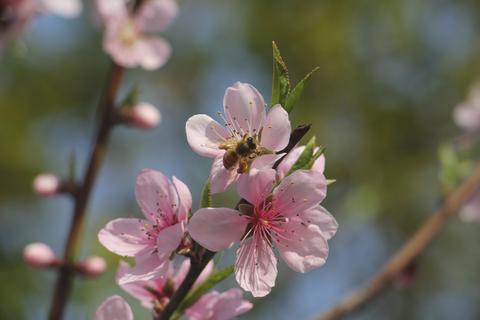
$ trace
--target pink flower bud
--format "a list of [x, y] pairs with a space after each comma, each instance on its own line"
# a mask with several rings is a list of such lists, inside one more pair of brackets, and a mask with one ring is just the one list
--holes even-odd
[[79, 271], [83, 274], [87, 276], [94, 277], [101, 275], [106, 269], [107, 265], [105, 259], [101, 257], [97, 256], [92, 256], [88, 257], [81, 263], [79, 267]]
[[130, 121], [133, 126], [144, 129], [149, 129], [153, 128], [158, 125], [161, 119], [161, 115], [159, 111], [152, 105], [148, 103], [142, 102], [134, 106], [131, 110], [131, 117]]
[[51, 248], [47, 245], [43, 243], [31, 243], [24, 248], [23, 253], [24, 261], [29, 265], [36, 268], [43, 268], [51, 266], [55, 264], [58, 260], [55, 255]]
[[36, 194], [46, 197], [50, 197], [54, 196], [59, 193], [61, 185], [60, 179], [56, 176], [52, 174], [40, 174], [34, 179], [33, 184], [33, 189]]

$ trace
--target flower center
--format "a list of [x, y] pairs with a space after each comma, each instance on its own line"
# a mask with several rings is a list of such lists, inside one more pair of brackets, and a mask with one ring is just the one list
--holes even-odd
[[128, 21], [124, 23], [121, 27], [120, 32], [120, 38], [122, 43], [126, 46], [132, 46], [136, 41], [138, 37], [138, 32], [136, 27], [132, 19], [128, 19]]

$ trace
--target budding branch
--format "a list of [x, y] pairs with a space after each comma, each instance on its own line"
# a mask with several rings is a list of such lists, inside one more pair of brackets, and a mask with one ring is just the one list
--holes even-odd
[[322, 320], [332, 320], [339, 319], [355, 311], [365, 305], [389, 287], [397, 276], [404, 270], [422, 253], [445, 226], [450, 217], [455, 215], [464, 203], [470, 199], [480, 186], [480, 163], [471, 175], [456, 189], [447, 197], [442, 207], [432, 214], [425, 222], [383, 267], [372, 279], [362, 286], [355, 290], [341, 302], [326, 312], [317, 319]]

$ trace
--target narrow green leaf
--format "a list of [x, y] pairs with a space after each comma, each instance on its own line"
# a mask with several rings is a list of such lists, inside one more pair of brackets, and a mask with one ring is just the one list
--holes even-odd
[[324, 152], [326, 148], [324, 147], [319, 147], [319, 149], [315, 152], [314, 153], [310, 160], [305, 166], [300, 169], [303, 169], [308, 170], [312, 168], [315, 162]]
[[301, 96], [305, 87], [305, 86], [308, 82], [310, 78], [319, 68], [320, 67], [316, 67], [301, 80], [289, 93], [286, 99], [285, 105], [284, 106], [285, 110], [289, 113], [291, 112]]
[[290, 91], [290, 82], [288, 73], [288, 69], [275, 42], [272, 42], [273, 56], [273, 65], [272, 88], [272, 96], [271, 105], [273, 106], [277, 104], [285, 105], [287, 97]]
[[180, 318], [184, 311], [191, 306], [204, 294], [217, 284], [225, 279], [229, 276], [234, 272], [234, 267], [233, 265], [220, 270], [216, 271], [211, 274], [201, 285], [189, 292], [189, 293], [179, 306], [176, 312], [172, 315], [171, 320], [174, 320]]
[[211, 207], [212, 205], [212, 197], [210, 185], [210, 181], [207, 181], [204, 186], [204, 187], [202, 191], [200, 202], [200, 208], [204, 208]]
[[287, 174], [288, 175], [289, 175], [295, 171], [300, 169], [304, 169], [309, 165], [311, 161], [314, 156], [314, 152], [316, 145], [316, 139], [314, 135], [305, 146], [305, 148], [297, 160], [293, 165]]
[[138, 85], [135, 85], [130, 91], [123, 101], [121, 105], [123, 107], [128, 108], [132, 107], [137, 104], [138, 100], [138, 97], [140, 93], [140, 91], [138, 87]]

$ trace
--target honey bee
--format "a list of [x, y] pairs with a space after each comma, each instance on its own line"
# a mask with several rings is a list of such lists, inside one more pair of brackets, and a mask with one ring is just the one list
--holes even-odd
[[228, 141], [220, 145], [219, 148], [226, 151], [223, 157], [223, 163], [224, 167], [228, 170], [232, 169], [238, 163], [238, 167], [237, 171], [239, 174], [248, 173], [250, 169], [251, 164], [256, 157], [267, 154], [271, 154], [273, 152], [266, 148], [259, 146], [256, 137], [244, 135], [240, 141]]

